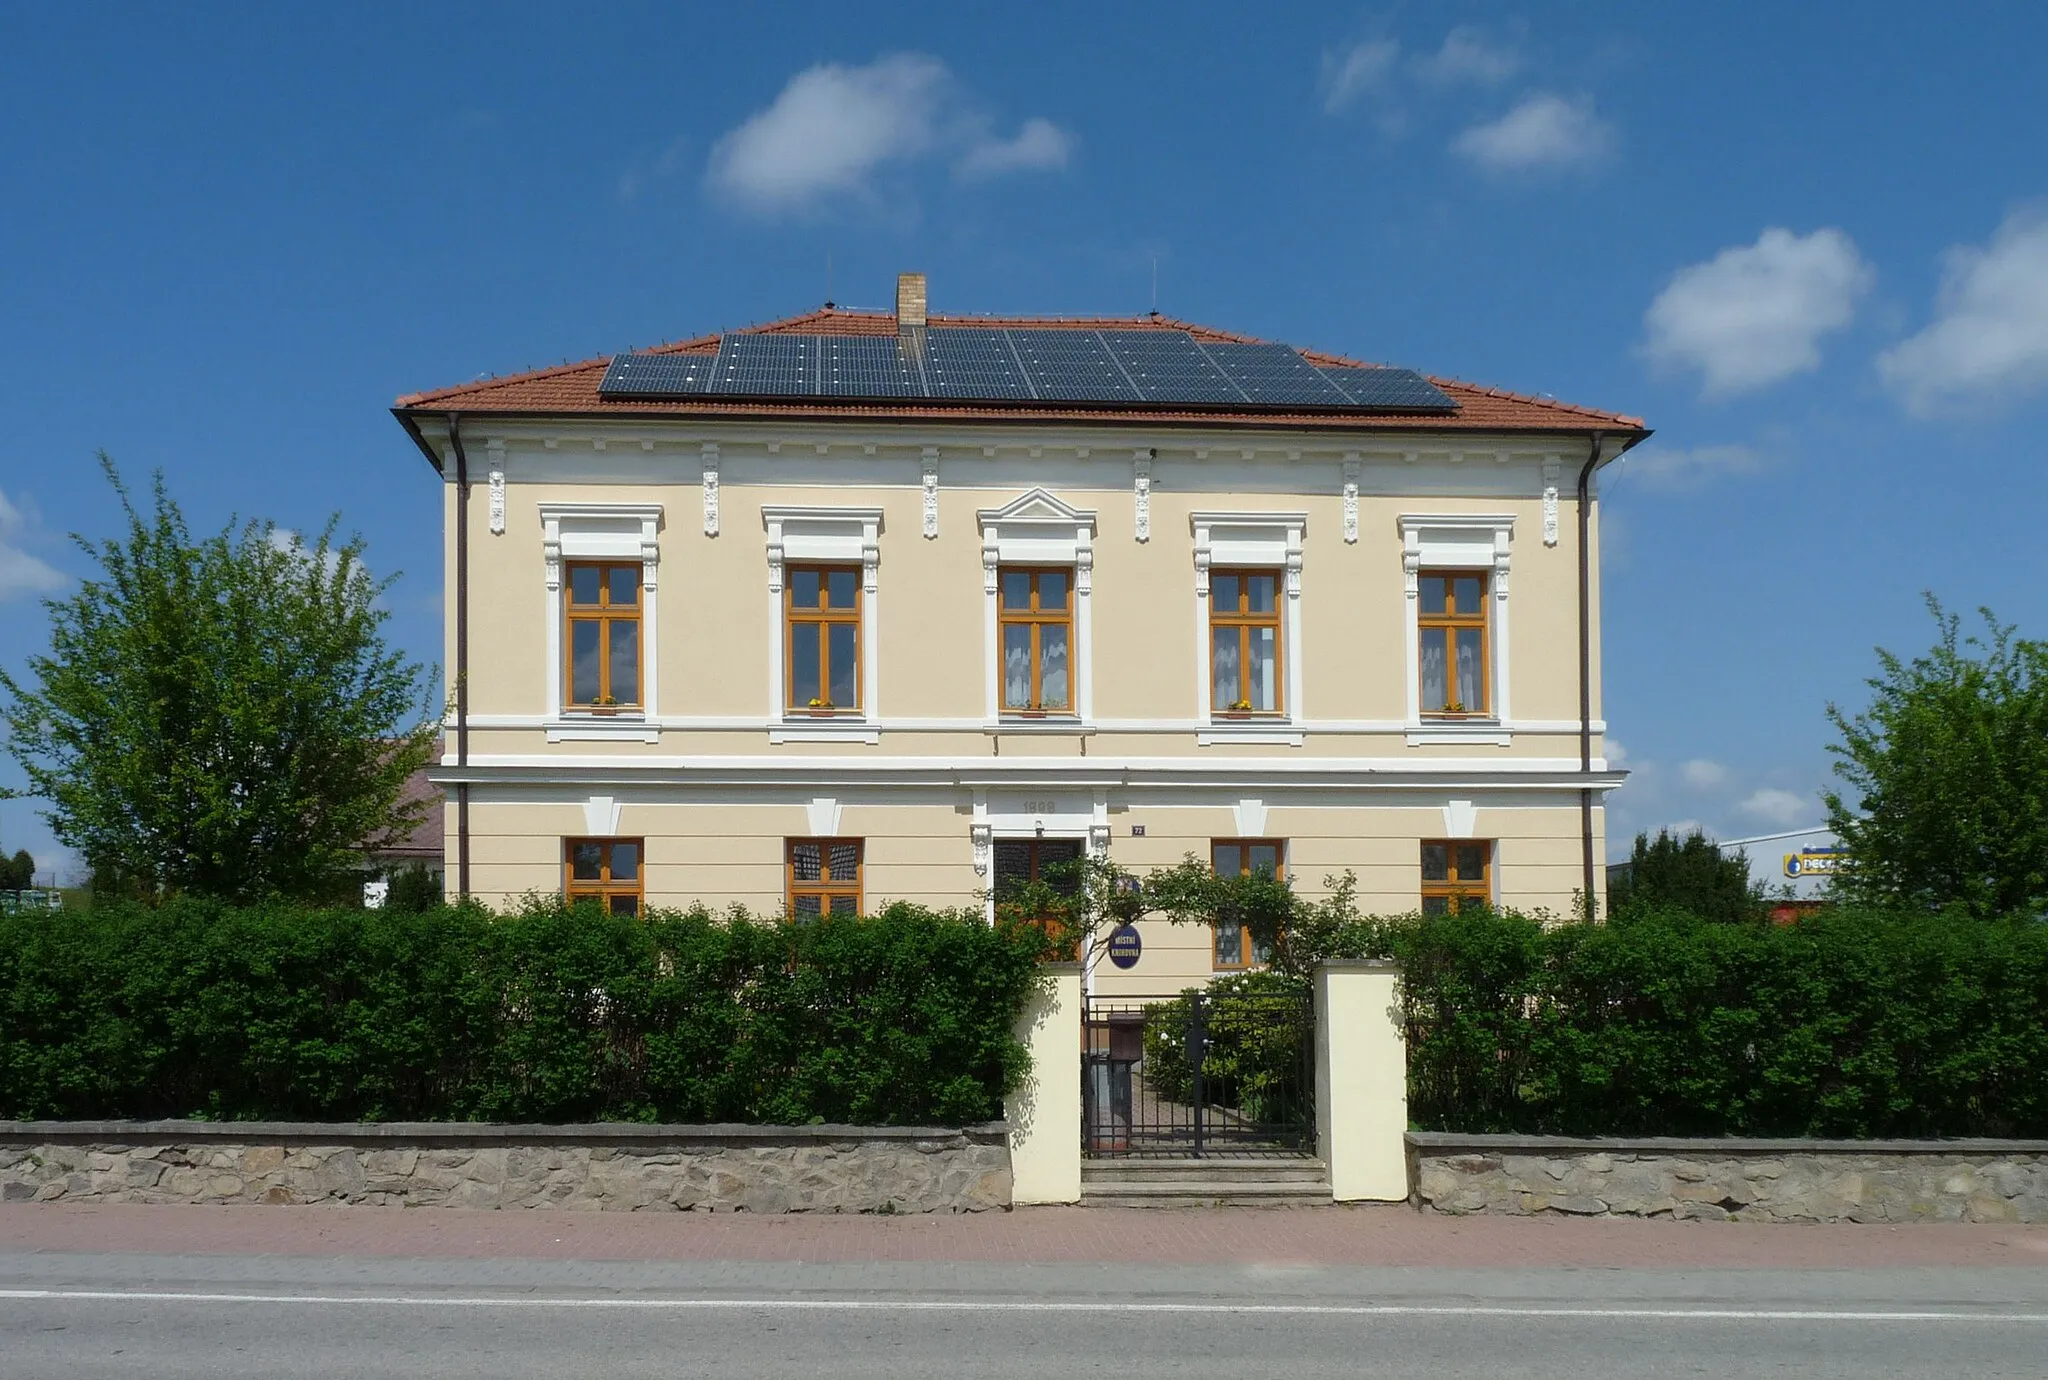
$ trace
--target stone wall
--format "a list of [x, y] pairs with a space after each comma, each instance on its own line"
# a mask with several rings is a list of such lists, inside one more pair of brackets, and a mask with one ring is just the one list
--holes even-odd
[[0, 1122], [0, 1200], [175, 1203], [316, 1203], [493, 1208], [546, 1207], [591, 1210], [902, 1212], [980, 1211], [1010, 1206], [1012, 1172], [1002, 1123], [959, 1129], [924, 1128], [592, 1125], [566, 1126], [144, 1122]]
[[2048, 1142], [1978, 1140], [1885, 1142], [1701, 1139], [1582, 1140], [1553, 1137], [1471, 1136], [1412, 1132], [1407, 1136], [1412, 1200], [1419, 1208], [1445, 1213], [1654, 1217], [1782, 1222], [2048, 1222]]

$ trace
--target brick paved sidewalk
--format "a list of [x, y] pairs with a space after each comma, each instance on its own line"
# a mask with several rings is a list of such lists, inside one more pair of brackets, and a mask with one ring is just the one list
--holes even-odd
[[2048, 1268], [2048, 1226], [1803, 1226], [1699, 1222], [1439, 1217], [1396, 1206], [1273, 1209], [1139, 1210], [1045, 1208], [942, 1217], [704, 1214], [640, 1214], [349, 1207], [90, 1205], [51, 1203], [0, 1206], [0, 1252], [101, 1252], [621, 1260], [847, 1262], [1115, 1262], [1194, 1265], [1695, 1268], [1859, 1268], [1951, 1265]]

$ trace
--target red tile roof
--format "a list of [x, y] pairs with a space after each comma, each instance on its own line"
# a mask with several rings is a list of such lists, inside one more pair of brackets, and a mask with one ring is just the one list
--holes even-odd
[[[1435, 376], [1429, 380], [1459, 404], [1456, 414], [1358, 415], [1149, 406], [1126, 408], [1079, 408], [1055, 404], [913, 399], [844, 400], [695, 398], [653, 401], [602, 399], [597, 389], [612, 359], [608, 356], [400, 397], [398, 412], [569, 416], [913, 420], [1005, 419], [1250, 425], [1284, 428], [1491, 431], [1644, 431], [1643, 419]], [[1259, 339], [1161, 316], [1101, 317], [952, 316], [933, 313], [931, 326], [1000, 328], [1154, 330], [1185, 331], [1208, 343], [1260, 343]], [[829, 307], [746, 329], [746, 333], [893, 335], [898, 327], [893, 313]], [[658, 346], [651, 353], [714, 355], [720, 337], [707, 335]], [[1356, 366], [1361, 362], [1330, 353], [1304, 350], [1303, 356], [1317, 365]]]

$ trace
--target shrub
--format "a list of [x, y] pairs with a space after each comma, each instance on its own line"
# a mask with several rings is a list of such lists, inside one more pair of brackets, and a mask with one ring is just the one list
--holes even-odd
[[[1308, 989], [1302, 980], [1274, 972], [1254, 971], [1218, 978], [1201, 991], [1211, 998], [1205, 1018], [1206, 1042], [1202, 1063], [1204, 1103], [1237, 1109], [1252, 1122], [1286, 1120], [1304, 1095], [1303, 1078], [1315, 1033], [1312, 1022], [1294, 1018], [1293, 1008], [1307, 999]], [[1156, 1004], [1147, 1011], [1143, 1040], [1146, 1080], [1157, 1095], [1171, 1102], [1192, 1103], [1195, 1089], [1186, 1049], [1196, 988], [1170, 1001]]]
[[224, 1119], [961, 1123], [993, 1118], [1027, 1066], [1011, 1027], [1035, 983], [1045, 937], [1038, 930], [897, 904], [876, 915], [794, 927], [696, 910], [634, 918], [547, 903], [504, 917], [473, 907], [390, 910], [230, 907], [184, 899], [154, 909], [110, 901], [87, 911], [0, 917], [0, 1118], [202, 1117]]
[[1410, 1117], [1418, 1127], [1465, 1132], [1873, 1137], [2048, 1136], [2048, 926], [2029, 920], [1982, 920], [1962, 914], [1892, 913], [1835, 909], [1787, 926], [1726, 925], [1670, 910], [1618, 916], [1612, 923], [1547, 926], [1527, 917], [1470, 910], [1454, 916], [1356, 922], [1321, 933], [1322, 956], [1392, 957], [1401, 961], [1409, 1046]]

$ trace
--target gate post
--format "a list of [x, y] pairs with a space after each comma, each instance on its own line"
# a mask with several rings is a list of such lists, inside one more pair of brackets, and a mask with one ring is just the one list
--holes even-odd
[[1082, 1111], [1082, 964], [1052, 962], [1041, 966], [1038, 986], [1019, 1017], [1013, 1033], [1028, 1047], [1032, 1066], [1021, 1086], [1005, 1099], [1013, 1182], [1012, 1204], [1079, 1202], [1081, 1187]]
[[1315, 988], [1316, 1040], [1316, 1106], [1318, 1146], [1329, 1171], [1334, 1201], [1402, 1201], [1409, 1197], [1405, 1139], [1407, 1127], [1405, 1030], [1397, 990], [1400, 968], [1395, 962], [1375, 960], [1332, 960], [1317, 970]]

